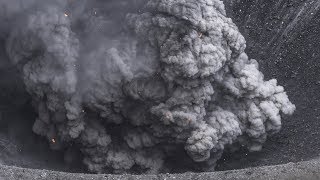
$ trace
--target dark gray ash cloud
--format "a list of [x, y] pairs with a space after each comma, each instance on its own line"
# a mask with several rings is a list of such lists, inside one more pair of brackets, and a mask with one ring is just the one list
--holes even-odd
[[91, 172], [106, 173], [147, 173], [170, 172], [170, 166], [166, 166], [170, 157], [178, 157], [203, 170], [212, 170], [226, 148], [245, 146], [252, 151], [260, 150], [268, 135], [278, 132], [281, 127], [281, 115], [286, 114], [291, 115], [296, 108], [289, 100], [283, 87], [278, 85], [275, 79], [266, 81], [259, 70], [257, 61], [248, 57], [245, 52], [246, 42], [236, 26], [226, 14], [223, 2], [219, 0], [111, 0], [107, 1], [95, 0], [63, 0], [48, 1], [38, 0], [28, 1], [16, 0], [10, 1], [0, 0], [0, 25], [1, 38], [5, 39], [7, 56], [20, 72], [38, 115], [33, 127], [35, 133], [47, 138], [53, 149], [66, 150], [71, 143], [77, 146], [84, 156], [83, 162]]

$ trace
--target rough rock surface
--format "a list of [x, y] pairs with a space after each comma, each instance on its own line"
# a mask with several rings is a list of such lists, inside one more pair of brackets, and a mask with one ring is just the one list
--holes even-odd
[[75, 180], [73, 179], [82, 180], [231, 180], [235, 179], [242, 180], [263, 180], [267, 179], [272, 180], [280, 180], [284, 179], [297, 180], [303, 179], [314, 180], [318, 180], [320, 177], [320, 162], [317, 158], [317, 160], [310, 161], [297, 163], [291, 163], [282, 165], [261, 167], [255, 168], [251, 168], [240, 170], [226, 171], [222, 172], [202, 173], [169, 174], [149, 175], [105, 175], [75, 174], [58, 172], [43, 170], [35, 170], [4, 166], [0, 165], [0, 179], [3, 180], [44, 180], [42, 179], [51, 180]]

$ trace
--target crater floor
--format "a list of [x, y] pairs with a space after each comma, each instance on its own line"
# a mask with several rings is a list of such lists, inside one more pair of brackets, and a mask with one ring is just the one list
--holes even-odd
[[262, 167], [253, 168], [249, 168], [241, 170], [225, 171], [221, 172], [203, 173], [170, 174], [150, 175], [106, 175], [102, 174], [98, 175], [81, 174], [77, 174], [57, 172], [45, 170], [36, 170], [19, 168], [4, 166], [0, 166], [0, 180], [38, 180], [42, 179], [53, 180], [74, 180], [72, 179], [85, 180], [89, 179], [92, 180], [212, 180], [218, 180], [222, 179], [226, 180], [230, 179], [249, 180], [279, 179], [288, 179], [295, 180], [304, 179], [315, 180], [320, 178], [320, 160], [312, 160], [312, 161], [296, 163], [291, 163], [282, 165]]

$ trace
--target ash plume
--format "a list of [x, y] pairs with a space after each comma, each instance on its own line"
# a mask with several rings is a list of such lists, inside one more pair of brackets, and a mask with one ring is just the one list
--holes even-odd
[[259, 151], [268, 136], [281, 130], [281, 115], [291, 115], [296, 108], [289, 100], [283, 87], [278, 85], [275, 79], [265, 81], [263, 75], [259, 70], [257, 61], [248, 57], [245, 52], [246, 44], [245, 40], [232, 20], [227, 18], [223, 2], [219, 0], [115, 0], [45, 1], [35, 0], [27, 2], [16, 0], [8, 2], [0, 1], [3, 15], [0, 21], [4, 26], [0, 27], [1, 36], [6, 42], [6, 52], [11, 61], [20, 72], [27, 90], [32, 97], [34, 107], [39, 115], [33, 126], [33, 132], [47, 138], [52, 148], [68, 152], [70, 146], [77, 147], [84, 156], [83, 162], [90, 171], [100, 173], [147, 173], [170, 172], [172, 167], [168, 163], [169, 158], [178, 157], [189, 163], [194, 169], [200, 168], [205, 171], [213, 170], [216, 162], [227, 148], [247, 147], [251, 151]]

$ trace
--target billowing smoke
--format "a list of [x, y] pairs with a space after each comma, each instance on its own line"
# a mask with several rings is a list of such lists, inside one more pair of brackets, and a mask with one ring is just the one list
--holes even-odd
[[0, 4], [3, 9], [1, 23], [7, 25], [1, 27], [2, 37], [6, 39], [6, 51], [12, 63], [19, 69], [27, 90], [32, 97], [34, 107], [39, 114], [32, 128], [36, 134], [46, 137], [54, 149], [67, 150], [71, 145], [78, 148], [84, 156], [83, 162], [91, 172], [106, 173], [123, 173], [127, 172], [148, 173], [167, 172], [171, 170], [167, 165], [171, 158], [179, 159], [203, 170], [213, 170], [215, 164], [225, 150], [240, 147], [247, 147], [251, 152], [260, 150], [268, 135], [278, 132], [281, 127], [281, 114], [293, 114], [295, 107], [289, 100], [283, 87], [278, 85], [275, 79], [265, 81], [263, 75], [258, 69], [258, 61], [248, 58], [245, 52], [246, 42], [231, 19], [227, 18], [223, 3], [219, 0], [120, 0], [68, 0], [43, 1], [43, 0], [1, 2]]

